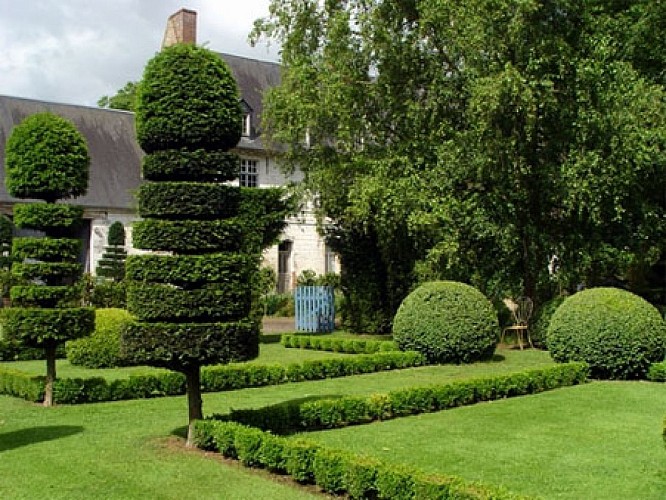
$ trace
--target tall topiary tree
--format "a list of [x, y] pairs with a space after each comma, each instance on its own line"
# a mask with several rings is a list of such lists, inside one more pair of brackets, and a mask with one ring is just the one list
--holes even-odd
[[40, 199], [45, 202], [18, 204], [14, 206], [14, 222], [16, 227], [44, 232], [44, 237], [26, 237], [14, 238], [12, 246], [13, 257], [12, 274], [20, 281], [29, 284], [11, 287], [10, 296], [14, 307], [6, 309], [3, 333], [9, 338], [31, 347], [44, 348], [47, 362], [44, 405], [53, 405], [53, 386], [56, 376], [56, 347], [64, 341], [88, 335], [94, 330], [94, 309], [81, 307], [82, 290], [78, 283], [83, 270], [78, 260], [81, 249], [81, 240], [75, 237], [83, 219], [83, 208], [74, 205], [56, 204], [56, 200], [72, 198], [84, 194], [87, 188], [89, 160], [85, 140], [70, 121], [49, 113], [31, 115], [13, 130], [6, 144], [6, 187], [12, 196], [20, 198]]
[[139, 144], [146, 153], [142, 167], [145, 182], [137, 193], [139, 215], [143, 218], [133, 227], [133, 243], [136, 248], [170, 253], [129, 256], [125, 265], [128, 283], [127, 309], [138, 319], [121, 335], [125, 352], [134, 362], [164, 367], [181, 372], [186, 376], [189, 411], [188, 445], [192, 444], [194, 420], [201, 418], [200, 369], [202, 365], [246, 360], [258, 356], [259, 323], [251, 314], [254, 276], [258, 269], [262, 249], [274, 241], [283, 227], [287, 206], [281, 190], [260, 190], [222, 184], [238, 177], [239, 159], [227, 151], [240, 140], [242, 116], [236, 84], [229, 70], [219, 57], [208, 50], [190, 45], [176, 45], [165, 49], [147, 63], [137, 97], [136, 127]]
[[96, 274], [101, 277], [107, 278], [115, 282], [120, 282], [125, 277], [125, 261], [127, 257], [127, 252], [125, 249], [125, 230], [122, 222], [116, 221], [109, 228], [107, 239], [107, 245], [101, 259], [97, 263]]

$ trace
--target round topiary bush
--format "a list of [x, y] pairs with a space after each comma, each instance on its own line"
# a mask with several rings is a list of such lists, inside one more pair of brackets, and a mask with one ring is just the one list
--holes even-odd
[[130, 324], [133, 318], [127, 311], [122, 309], [109, 308], [107, 309], [97, 309], [95, 313], [95, 330], [91, 336], [72, 341], [66, 342], [66, 355], [71, 364], [83, 366], [87, 368], [108, 368], [128, 365], [120, 350], [120, 336], [123, 329]]
[[393, 330], [394, 339], [401, 350], [414, 350], [424, 354], [430, 363], [466, 363], [491, 357], [495, 350], [499, 335], [499, 325], [496, 311], [488, 299], [476, 289], [466, 284], [449, 281], [437, 281], [423, 284], [404, 299], [394, 319]]
[[650, 364], [664, 359], [666, 351], [666, 326], [657, 309], [642, 298], [624, 290], [612, 288], [592, 288], [578, 293], [566, 299], [553, 315], [547, 333], [547, 345], [553, 359], [559, 362], [576, 361], [586, 361], [590, 366], [591, 377], [607, 379], [632, 379], [645, 377]]
[[534, 346], [540, 348], [545, 348], [546, 344], [546, 334], [553, 314], [566, 298], [565, 296], [557, 296], [543, 303], [536, 312], [530, 326], [530, 337]]

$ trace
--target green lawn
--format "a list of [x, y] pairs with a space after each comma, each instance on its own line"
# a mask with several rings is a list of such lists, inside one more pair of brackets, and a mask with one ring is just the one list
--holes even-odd
[[[613, 483], [604, 498], [658, 498], [655, 492], [666, 491], [666, 456], [660, 434], [666, 399], [664, 385], [644, 383], [598, 383], [527, 397], [310, 435], [323, 441], [423, 468], [493, 483], [503, 483], [515, 491], [553, 498], [593, 498], [603, 482]], [[73, 406], [61, 406], [49, 409], [20, 400], [1, 396], [0, 409], [0, 498], [145, 498], [296, 499], [313, 497], [313, 493], [204, 455], [175, 446], [169, 436], [186, 425], [187, 407], [185, 397], [175, 397]], [[437, 366], [204, 395], [204, 413], [225, 413], [231, 408], [254, 408], [305, 397], [384, 392], [392, 389], [502, 373], [552, 364], [547, 352], [502, 350], [494, 361], [465, 366]], [[300, 360], [313, 352], [263, 345], [266, 363], [294, 356]], [[313, 353], [326, 357], [332, 353]]]
[[466, 479], [504, 485], [514, 492], [546, 498], [589, 499], [666, 499], [666, 451], [663, 444], [661, 423], [666, 412], [666, 389], [663, 384], [634, 382], [596, 382], [536, 395], [465, 407], [433, 414], [427, 414], [363, 426], [337, 430], [307, 433], [307, 437], [337, 448], [348, 449], [394, 462], [407, 463], [424, 470], [457, 475]]

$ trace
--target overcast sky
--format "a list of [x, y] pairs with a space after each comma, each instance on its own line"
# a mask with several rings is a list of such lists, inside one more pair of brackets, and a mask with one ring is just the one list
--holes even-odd
[[255, 19], [267, 15], [270, 0], [0, 0], [0, 94], [59, 102], [94, 106], [100, 96], [113, 94], [128, 81], [140, 79], [145, 64], [159, 49], [169, 15], [184, 7], [198, 12], [198, 42], [216, 51], [266, 60], [277, 60], [277, 50], [263, 43], [255, 48], [249, 46], [247, 38]]

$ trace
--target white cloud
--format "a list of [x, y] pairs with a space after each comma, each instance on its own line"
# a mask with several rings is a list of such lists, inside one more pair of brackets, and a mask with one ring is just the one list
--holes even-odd
[[198, 11], [198, 41], [217, 51], [258, 58], [275, 60], [277, 56], [274, 48], [269, 52], [264, 45], [252, 49], [246, 41], [254, 20], [267, 15], [269, 0], [192, 0], [185, 4], [180, 0], [34, 0], [19, 2], [12, 0], [0, 0], [0, 54], [0, 94], [87, 105], [94, 105], [100, 96], [113, 93], [128, 81], [139, 79], [146, 61], [159, 49], [168, 16], [183, 7]]

